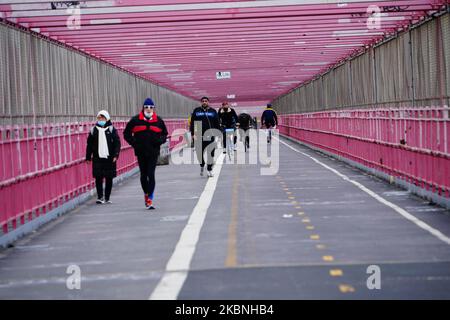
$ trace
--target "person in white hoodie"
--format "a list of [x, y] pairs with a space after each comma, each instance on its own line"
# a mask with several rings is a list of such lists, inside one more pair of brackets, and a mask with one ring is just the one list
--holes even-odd
[[[121, 147], [120, 139], [116, 130], [113, 126], [111, 122], [109, 113], [105, 110], [101, 110], [97, 115], [97, 121], [94, 127], [90, 130], [87, 141], [86, 154], [86, 161], [92, 161], [92, 169], [93, 175], [96, 181], [97, 197], [97, 204], [111, 203], [110, 198], [113, 182], [113, 178], [117, 176], [116, 165]], [[105, 192], [103, 192], [103, 180], [105, 180]]]

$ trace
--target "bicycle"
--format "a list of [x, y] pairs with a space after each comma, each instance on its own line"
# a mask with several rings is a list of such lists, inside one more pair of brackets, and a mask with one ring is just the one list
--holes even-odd
[[265, 124], [265, 126], [267, 130], [267, 143], [270, 144], [272, 139], [272, 130], [275, 129], [275, 126], [269, 124]]
[[238, 132], [240, 132], [240, 140], [242, 143], [242, 136], [246, 137], [245, 138], [243, 142], [244, 146], [244, 151], [247, 152], [250, 147], [250, 143], [249, 130], [253, 127], [251, 126], [250, 126], [246, 129], [242, 129]]

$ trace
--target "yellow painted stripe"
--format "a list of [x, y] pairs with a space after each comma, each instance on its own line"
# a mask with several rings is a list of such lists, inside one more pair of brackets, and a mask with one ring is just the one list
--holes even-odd
[[309, 230], [314, 230], [315, 229], [314, 226], [308, 225], [310, 226], [306, 226], [306, 229]]
[[344, 284], [340, 284], [342, 285], [339, 285], [339, 290], [343, 293], [350, 293], [355, 292], [355, 290], [352, 286]]
[[306, 223], [310, 223], [311, 222], [309, 218], [305, 218], [301, 220], [303, 221], [301, 222]]
[[296, 198], [295, 197], [291, 196], [290, 196], [287, 198], [292, 200]]
[[325, 256], [324, 256], [321, 258], [325, 261], [330, 262], [334, 261], [334, 257], [329, 255]]
[[228, 230], [228, 246], [227, 255], [225, 263], [225, 267], [236, 267], [237, 263], [237, 227], [238, 205], [238, 189], [239, 183], [238, 174], [237, 174], [239, 170], [237, 170], [234, 178], [232, 190], [231, 205], [231, 219]]
[[300, 216], [302, 216], [306, 213], [302, 212], [298, 212], [299, 217]]
[[331, 276], [335, 277], [342, 276], [343, 276], [343, 273], [341, 269], [332, 269], [329, 271], [330, 275]]
[[321, 250], [326, 248], [326, 246], [322, 244], [318, 244], [317, 243], [316, 248]]
[[301, 209], [301, 206], [297, 206], [294, 208], [298, 209]]
[[319, 240], [320, 238], [320, 236], [318, 235], [312, 235], [311, 234], [310, 239], [315, 240]]

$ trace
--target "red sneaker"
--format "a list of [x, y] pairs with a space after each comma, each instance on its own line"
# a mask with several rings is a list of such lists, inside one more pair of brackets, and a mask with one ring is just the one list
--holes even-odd
[[146, 208], [149, 208], [150, 204], [151, 206], [151, 201], [148, 195], [149, 194], [145, 194], [144, 199], [145, 197], [145, 204]]

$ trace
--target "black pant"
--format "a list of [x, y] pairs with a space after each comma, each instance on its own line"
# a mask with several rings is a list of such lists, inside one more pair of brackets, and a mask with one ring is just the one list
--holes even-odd
[[141, 186], [145, 194], [149, 195], [152, 200], [155, 187], [155, 171], [157, 163], [158, 158], [158, 154], [153, 154], [155, 155], [138, 156], [138, 160], [140, 171], [140, 178]]
[[110, 198], [111, 193], [112, 189], [113, 182], [113, 178], [104, 177], [106, 178], [100, 177], [96, 177], [96, 187], [98, 198], [99, 199], [103, 198], [103, 180], [104, 178], [106, 182], [105, 189], [105, 199], [107, 202]]
[[[224, 149], [226, 149], [227, 139], [228, 141], [227, 137], [227, 134], [224, 128], [223, 133], [223, 145]], [[235, 145], [237, 141], [236, 130], [233, 134], [233, 142]]]
[[[205, 149], [212, 143], [217, 143], [214, 141], [202, 141], [202, 145], [201, 152], [199, 146], [196, 145], [196, 152], [199, 163], [200, 161], [200, 166], [203, 167], [205, 166], [205, 155], [204, 157]], [[213, 159], [215, 151], [215, 145], [211, 152], [207, 152], [206, 156], [207, 170], [211, 172], [213, 165]]]

